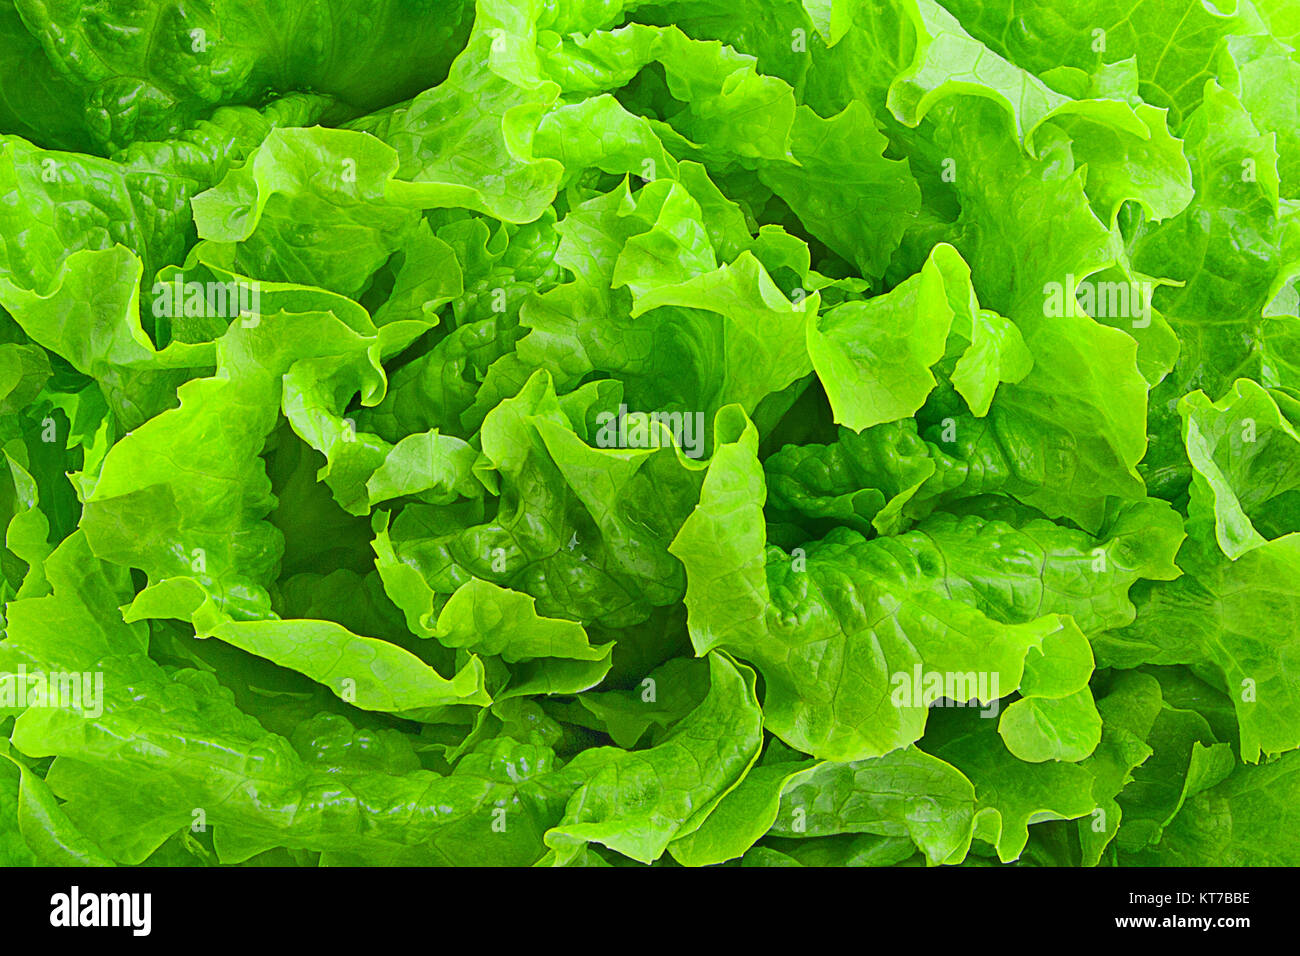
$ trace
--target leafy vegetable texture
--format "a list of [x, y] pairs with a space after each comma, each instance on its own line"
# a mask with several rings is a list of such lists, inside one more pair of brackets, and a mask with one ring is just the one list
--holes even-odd
[[476, 0], [0, 0], [0, 863], [14, 865], [768, 866], [1300, 865], [1300, 60], [1292, 1], [1108, 0]]

